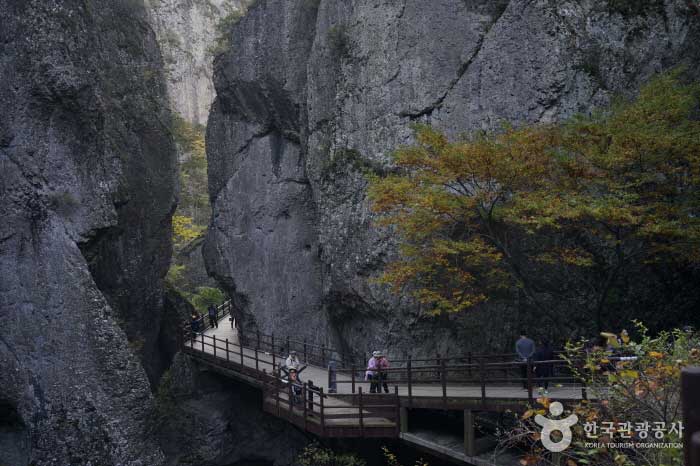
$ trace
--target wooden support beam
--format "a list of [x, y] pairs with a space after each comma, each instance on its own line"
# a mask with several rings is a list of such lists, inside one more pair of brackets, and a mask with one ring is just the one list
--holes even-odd
[[403, 433], [408, 432], [408, 408], [404, 407], [400, 407], [400, 432]]
[[691, 466], [700, 466], [700, 448], [693, 445], [693, 436], [696, 432], [700, 432], [700, 367], [687, 367], [682, 370], [681, 379], [681, 396], [683, 412], [683, 438], [685, 449], [685, 464]]
[[465, 455], [472, 457], [476, 455], [475, 432], [474, 425], [474, 412], [469, 409], [464, 409], [464, 451]]

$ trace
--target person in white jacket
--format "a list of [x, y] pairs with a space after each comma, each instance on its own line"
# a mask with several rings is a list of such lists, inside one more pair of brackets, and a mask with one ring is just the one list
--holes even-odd
[[293, 351], [290, 351], [288, 356], [285, 362], [285, 366], [288, 370], [294, 368], [294, 369], [298, 369], [300, 365], [301, 364], [299, 358], [298, 360], [297, 352], [292, 350]]

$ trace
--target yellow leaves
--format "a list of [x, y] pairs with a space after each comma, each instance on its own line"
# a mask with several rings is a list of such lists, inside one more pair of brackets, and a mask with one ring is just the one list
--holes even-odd
[[661, 359], [665, 356], [661, 353], [656, 351], [652, 351], [648, 353], [650, 357], [656, 359]]
[[536, 400], [539, 404], [540, 404], [546, 409], [548, 409], [551, 403], [551, 400], [547, 397], [541, 397]]
[[176, 242], [182, 244], [186, 243], [200, 236], [204, 230], [203, 228], [193, 224], [193, 218], [180, 215], [173, 215], [172, 220], [173, 232]]

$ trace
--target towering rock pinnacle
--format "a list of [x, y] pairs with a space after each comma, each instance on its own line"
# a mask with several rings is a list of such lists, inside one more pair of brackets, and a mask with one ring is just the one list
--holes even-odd
[[235, 298], [240, 320], [269, 332], [310, 337], [361, 350], [391, 347], [393, 352], [461, 351], [461, 345], [486, 346], [503, 331], [504, 318], [512, 309], [489, 308], [489, 319], [454, 316], [424, 322], [416, 307], [373, 282], [396, 248], [390, 233], [371, 227], [372, 218], [365, 195], [364, 170], [384, 170], [390, 151], [412, 141], [411, 123], [427, 122], [453, 136], [472, 130], [498, 128], [502, 122], [525, 123], [557, 121], [608, 103], [616, 93], [632, 94], [650, 75], [683, 63], [697, 71], [700, 25], [682, 0], [647, 0], [623, 5], [607, 1], [455, 0], [351, 0], [260, 0], [231, 31], [231, 49], [215, 62], [216, 99], [208, 130], [209, 184], [214, 213], [204, 250], [209, 270]]
[[194, 124], [205, 125], [209, 114], [209, 110], [215, 96], [215, 92], [212, 79], [212, 63], [220, 33], [218, 25], [230, 15], [236, 16], [242, 12], [245, 0], [204, 0], [200, 1], [182, 0], [145, 0], [151, 17], [150, 21], [154, 28], [162, 51], [166, 68], [167, 86], [172, 108], [187, 121]]
[[152, 405], [149, 381], [137, 355], [141, 355], [147, 366], [155, 366], [163, 294], [162, 283], [170, 257], [170, 218], [174, 203], [175, 151], [169, 134], [170, 120], [159, 50], [140, 2], [117, 2], [110, 0], [1, 0], [0, 5], [0, 74], [0, 101], [4, 110], [0, 125], [0, 328], [0, 463], [16, 465], [159, 465], [164, 455], [149, 437], [147, 421]]

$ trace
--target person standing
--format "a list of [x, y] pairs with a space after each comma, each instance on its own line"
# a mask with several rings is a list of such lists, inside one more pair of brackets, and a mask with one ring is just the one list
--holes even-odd
[[385, 370], [389, 368], [389, 363], [386, 359], [381, 351], [374, 351], [372, 357], [368, 362], [368, 364], [365, 378], [370, 382], [370, 393], [381, 393], [380, 383], [383, 386], [385, 393], [389, 393], [387, 382], [387, 374]]
[[191, 315], [191, 329], [193, 336], [197, 336], [196, 335], [200, 330], [200, 318], [199, 314], [195, 311], [193, 311]]
[[521, 376], [523, 380], [523, 388], [528, 389], [528, 361], [531, 359], [535, 352], [535, 345], [534, 341], [527, 337], [526, 332], [522, 331], [520, 333], [520, 337], [516, 342], [515, 347], [517, 355], [521, 364]]
[[288, 370], [292, 368], [298, 369], [300, 365], [300, 361], [299, 359], [296, 351], [292, 350], [291, 352], [290, 350], [288, 357], [287, 357], [285, 362], [285, 366]]
[[549, 378], [553, 377], [553, 371], [552, 362], [554, 359], [554, 353], [549, 341], [545, 339], [542, 342], [540, 347], [535, 354], [534, 358], [535, 362], [535, 371], [538, 381], [540, 394], [548, 394]]
[[210, 326], [213, 328], [218, 328], [217, 311], [216, 307], [212, 304], [210, 304], [208, 308], [208, 318], [209, 316]]

